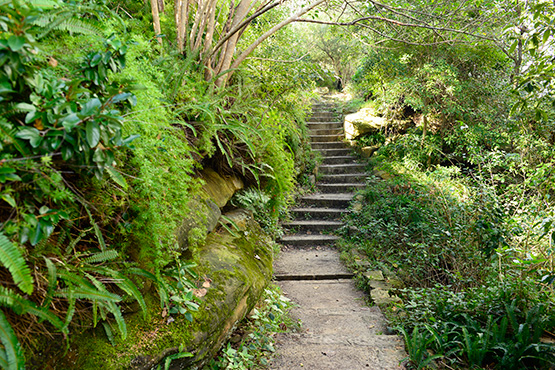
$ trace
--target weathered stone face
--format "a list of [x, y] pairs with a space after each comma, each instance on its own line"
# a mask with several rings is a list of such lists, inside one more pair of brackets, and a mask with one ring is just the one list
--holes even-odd
[[385, 118], [377, 116], [373, 109], [369, 108], [361, 108], [358, 112], [345, 116], [344, 126], [345, 136], [346, 140], [354, 140], [361, 135], [377, 131], [381, 129], [387, 125]]
[[190, 214], [185, 216], [182, 224], [176, 232], [177, 240], [182, 254], [189, 259], [193, 257], [191, 247], [201, 245], [205, 240], [208, 234], [212, 232], [218, 224], [221, 214], [220, 208], [224, 207], [234, 194], [237, 191], [243, 188], [243, 182], [238, 176], [223, 177], [211, 169], [205, 169], [201, 172], [201, 176], [204, 181], [204, 185], [200, 194], [195, 198], [189, 202], [188, 207], [190, 210]]

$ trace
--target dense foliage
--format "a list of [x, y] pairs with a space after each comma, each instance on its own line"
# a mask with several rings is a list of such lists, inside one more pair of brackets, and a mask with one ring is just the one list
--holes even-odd
[[[552, 3], [539, 1], [516, 5], [511, 16], [490, 25], [484, 31], [494, 42], [467, 42], [429, 45], [422, 40], [434, 31], [419, 29], [411, 34], [413, 45], [387, 40], [388, 48], [368, 50], [353, 78], [352, 92], [362, 99], [358, 102], [389, 120], [381, 130], [357, 138], [360, 145], [382, 145], [371, 164], [380, 176], [369, 179], [363, 208], [349, 217], [349, 232], [343, 246], [346, 258], [356, 267], [359, 258], [369, 259], [375, 266], [397, 273], [406, 286], [396, 292], [402, 299], [401, 313], [393, 318], [404, 338], [410, 361], [415, 368], [441, 367], [517, 369], [526, 368], [549, 368], [555, 359], [552, 334], [555, 323], [553, 252], [554, 238], [553, 209], [554, 203], [553, 150], [551, 69], [545, 61], [552, 58]], [[473, 10], [482, 14], [495, 11], [495, 5], [485, 3]]]
[[[142, 311], [145, 317], [163, 310], [192, 321], [199, 304], [192, 292], [201, 281], [194, 271], [197, 246], [203, 243], [206, 231], [193, 229], [190, 245], [178, 245], [176, 231], [185, 216], [196, 212], [188, 205], [203, 185], [196, 172], [208, 165], [223, 174], [237, 174], [262, 197], [267, 230], [277, 232], [277, 222], [291, 200], [298, 170], [313, 162], [301, 127], [309, 99], [299, 91], [310, 82], [295, 85], [283, 77], [287, 71], [271, 71], [259, 66], [255, 78], [238, 70], [227, 87], [216, 89], [193, 56], [172, 52], [158, 44], [149, 23], [150, 11], [135, 1], [115, 6], [86, 2], [48, 1], [33, 3], [15, 1], [0, 3], [0, 272], [3, 283], [0, 289], [0, 318], [1, 334], [0, 367], [13, 369], [27, 366], [43, 366], [66, 354], [72, 335], [102, 324], [108, 339], [113, 342], [115, 329], [125, 338], [128, 330], [124, 313]], [[272, 90], [264, 86], [270, 75], [274, 82]], [[47, 358], [35, 359], [39, 352], [48, 353]]]

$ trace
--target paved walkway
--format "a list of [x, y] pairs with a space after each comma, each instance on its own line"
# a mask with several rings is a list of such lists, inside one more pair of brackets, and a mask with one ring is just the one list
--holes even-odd
[[312, 117], [308, 123], [311, 134], [312, 147], [323, 155], [323, 163], [319, 168], [320, 178], [317, 186], [320, 192], [302, 198], [298, 207], [291, 210], [296, 220], [284, 226], [294, 232], [281, 238], [282, 251], [274, 266], [274, 273], [285, 295], [300, 306], [291, 313], [303, 322], [301, 332], [278, 335], [276, 346], [277, 354], [269, 369], [280, 370], [311, 369], [317, 370], [404, 369], [400, 363], [406, 356], [401, 338], [395, 335], [386, 335], [385, 318], [377, 306], [367, 307], [364, 294], [355, 288], [351, 273], [342, 265], [337, 251], [332, 244], [339, 238], [331, 233], [342, 225], [340, 218], [348, 209], [354, 190], [364, 188], [364, 165], [357, 163], [349, 149], [340, 141], [343, 137], [343, 125], [335, 117], [330, 105], [323, 103], [314, 105]]

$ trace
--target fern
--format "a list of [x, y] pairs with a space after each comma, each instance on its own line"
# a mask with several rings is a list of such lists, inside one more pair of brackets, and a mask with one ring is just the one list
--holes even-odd
[[33, 279], [31, 273], [21, 252], [16, 245], [9, 240], [1, 231], [0, 233], [0, 261], [10, 272], [14, 281], [22, 291], [28, 294], [32, 294], [33, 290]]
[[59, 296], [67, 298], [82, 299], [103, 302], [103, 301], [110, 302], [120, 302], [121, 298], [119, 295], [105, 291], [101, 291], [87, 288], [83, 287], [77, 288], [67, 288], [59, 290], [57, 294]]
[[124, 340], [127, 336], [127, 329], [126, 324], [120, 309], [114, 302], [108, 302], [107, 306], [110, 312], [113, 314], [121, 334], [121, 335]]
[[116, 284], [117, 284], [119, 288], [126, 292], [128, 295], [133, 297], [139, 304], [143, 312], [143, 314], [146, 318], [147, 309], [146, 304], [142, 295], [137, 287], [130, 279], [120, 272], [112, 269], [105, 268], [101, 270], [105, 274], [112, 277], [117, 280]]
[[44, 307], [48, 307], [50, 304], [54, 295], [55, 290], [57, 285], [57, 269], [54, 263], [48, 258], [44, 257], [47, 266], [48, 274], [48, 287], [45, 299], [42, 305]]
[[14, 370], [25, 369], [25, 360], [21, 346], [10, 324], [2, 311], [0, 309], [0, 340], [4, 348], [1, 358], [5, 369]]
[[100, 263], [112, 260], [118, 257], [119, 253], [115, 250], [107, 250], [102, 252], [96, 253], [89, 257], [85, 258], [83, 262], [91, 264], [92, 263]]
[[65, 250], [65, 253], [66, 255], [70, 253], [81, 239], [86, 236], [86, 234], [92, 230], [92, 228], [88, 228], [90, 229], [83, 230], [78, 237], [72, 240], [68, 245]]
[[100, 247], [102, 251], [106, 250], [106, 244], [104, 240], [103, 236], [99, 227], [85, 203], [82, 203], [88, 215], [90, 221], [93, 227], [93, 229], [98, 240]]
[[50, 311], [45, 308], [39, 308], [35, 303], [24, 298], [18, 294], [7, 288], [0, 286], [0, 305], [11, 308], [15, 314], [22, 315], [28, 313], [38, 317], [39, 319], [48, 321], [54, 326], [59, 329], [64, 325], [59, 318]]

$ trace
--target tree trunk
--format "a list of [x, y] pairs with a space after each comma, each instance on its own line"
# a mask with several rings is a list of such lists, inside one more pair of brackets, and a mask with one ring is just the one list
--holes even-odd
[[161, 33], [160, 21], [158, 5], [158, 0], [150, 0], [151, 9], [153, 18], [153, 25], [157, 40], [160, 45], [162, 44], [162, 41], [160, 37], [159, 37]]
[[425, 141], [426, 136], [428, 127], [428, 123], [427, 114], [423, 113], [423, 117], [422, 132], [421, 145], [423, 145]]
[[[230, 67], [234, 53], [235, 53], [235, 47], [239, 37], [239, 33], [235, 33], [228, 39], [225, 51], [222, 51], [220, 66], [215, 70], [216, 74], [219, 74], [224, 71], [227, 71]], [[241, 0], [235, 12], [231, 26], [232, 29], [237, 25], [241, 23], [248, 13], [251, 4], [251, 0]], [[216, 79], [215, 83], [218, 87], [222, 85], [228, 79], [224, 76], [221, 76]]]
[[[325, 2], [325, 0], [318, 0], [313, 3], [307, 6], [299, 11], [289, 18], [273, 27], [268, 31], [261, 36], [254, 42], [243, 51], [235, 60], [231, 66], [231, 70], [237, 68], [254, 50], [257, 47], [265, 40], [272, 35], [285, 26], [299, 19], [300, 17], [319, 5]], [[216, 86], [222, 86], [231, 76], [233, 72], [231, 72], [221, 77], [216, 81]]]

